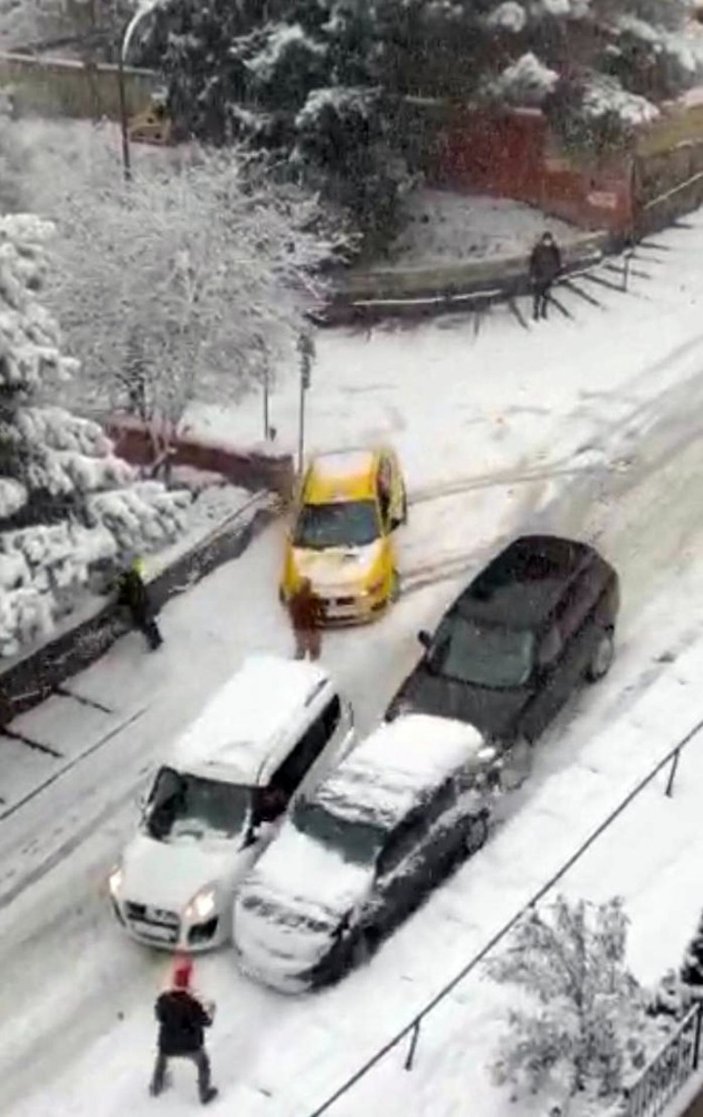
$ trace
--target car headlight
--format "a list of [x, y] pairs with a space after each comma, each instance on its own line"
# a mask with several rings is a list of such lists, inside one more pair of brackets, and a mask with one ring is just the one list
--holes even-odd
[[188, 920], [193, 920], [204, 921], [214, 913], [216, 906], [216, 890], [214, 886], [210, 885], [203, 888], [198, 892], [194, 896], [186, 907], [185, 911], [185, 915]]
[[111, 871], [108, 878], [109, 889], [113, 899], [117, 899], [121, 891], [124, 880], [124, 870], [121, 864], [117, 864]]

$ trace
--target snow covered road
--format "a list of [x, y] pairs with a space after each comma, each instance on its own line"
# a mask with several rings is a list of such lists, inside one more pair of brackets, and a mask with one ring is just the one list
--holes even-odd
[[[532, 778], [512, 803], [517, 817], [529, 820], [541, 787], [579, 763], [598, 731], [631, 708], [703, 628], [703, 565], [698, 560], [703, 524], [699, 485], [703, 462], [703, 342], [697, 305], [703, 228], [666, 234], [672, 246], [654, 285], [604, 311], [586, 307], [575, 323], [557, 321], [527, 336], [511, 319], [498, 317], [475, 342], [470, 327], [433, 325], [374, 336], [326, 335], [321, 344], [320, 394], [312, 396], [311, 435], [316, 446], [382, 435], [393, 438], [407, 467], [414, 501], [401, 549], [401, 571], [414, 587], [387, 618], [367, 629], [332, 633], [325, 640], [324, 660], [353, 698], [362, 729], [371, 725], [416, 655], [415, 631], [433, 622], [457, 586], [446, 571], [473, 569], [502, 538], [524, 528], [547, 527], [596, 540], [623, 575], [623, 615], [619, 657], [606, 684], [581, 695], [540, 745]], [[291, 642], [275, 593], [281, 526], [270, 528], [247, 553], [168, 605], [163, 622], [167, 645], [157, 657], [145, 656], [137, 636], [124, 638], [97, 665], [70, 682], [71, 690], [110, 709], [110, 714], [53, 701], [13, 723], [34, 739], [77, 753], [134, 714], [136, 719], [0, 823], [0, 965], [6, 978], [0, 990], [0, 1112], [27, 1116], [152, 1112], [143, 1095], [152, 1038], [151, 999], [165, 961], [124, 942], [107, 909], [104, 877], [135, 815], [134, 799], [154, 757], [249, 650], [288, 651]], [[201, 962], [202, 982], [221, 1002], [213, 1053], [226, 1094], [221, 1111], [303, 1116], [375, 1042], [393, 1032], [472, 950], [466, 934], [483, 935], [486, 899], [474, 895], [476, 868], [469, 865], [385, 946], [371, 966], [324, 996], [286, 1002], [239, 977], [227, 952]], [[7, 807], [32, 784], [11, 762]], [[173, 1115], [190, 1109], [190, 1091], [179, 1087], [168, 1103]], [[104, 1032], [88, 1063], [69, 1069], [84, 1046]], [[518, 899], [505, 875], [500, 912]], [[42, 753], [31, 761], [47, 772], [56, 759]], [[21, 1100], [43, 1078], [44, 1093]], [[493, 846], [483, 851], [495, 871]], [[287, 414], [284, 388], [278, 406]]]

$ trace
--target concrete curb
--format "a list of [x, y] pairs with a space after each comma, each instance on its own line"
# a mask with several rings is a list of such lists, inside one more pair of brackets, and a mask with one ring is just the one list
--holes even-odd
[[[363, 273], [351, 273], [337, 292], [323, 305], [317, 307], [311, 316], [318, 326], [334, 326], [376, 321], [390, 317], [411, 317], [430, 316], [458, 310], [474, 309], [490, 302], [507, 300], [530, 292], [526, 255], [519, 256], [437, 268], [398, 270], [379, 270]], [[606, 232], [588, 234], [564, 248], [564, 274], [568, 276], [598, 263], [604, 256], [622, 251], [626, 239]]]
[[[98, 602], [90, 612], [70, 628], [0, 672], [0, 727], [6, 725], [15, 717], [45, 700], [63, 681], [94, 663], [131, 627], [111, 600], [105, 603]], [[155, 605], [160, 609], [166, 601], [188, 589], [224, 563], [240, 556], [254, 539], [276, 518], [278, 511], [270, 494], [259, 494], [207, 536], [166, 566], [149, 583]], [[258, 505], [251, 518], [242, 523], [242, 516], [251, 510], [254, 505]]]

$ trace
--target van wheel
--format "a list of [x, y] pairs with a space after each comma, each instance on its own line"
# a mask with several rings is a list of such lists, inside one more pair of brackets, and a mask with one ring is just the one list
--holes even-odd
[[599, 639], [590, 661], [584, 674], [588, 682], [594, 683], [603, 678], [608, 672], [612, 664], [614, 656], [614, 638], [612, 628], [603, 632]]
[[465, 837], [465, 848], [467, 856], [471, 856], [477, 852], [485, 845], [488, 835], [488, 822], [485, 815], [481, 815], [471, 819], [470, 824]]
[[395, 604], [398, 600], [400, 596], [400, 581], [399, 576], [396, 570], [393, 570], [391, 574], [390, 585], [388, 595], [388, 604]]

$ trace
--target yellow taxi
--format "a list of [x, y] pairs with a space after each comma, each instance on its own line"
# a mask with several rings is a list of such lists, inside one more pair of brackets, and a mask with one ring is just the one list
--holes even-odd
[[351, 449], [318, 455], [310, 463], [304, 475], [286, 548], [279, 596], [285, 602], [303, 578], [309, 578], [314, 592], [321, 602], [326, 620], [335, 624], [370, 620], [398, 597], [399, 585], [393, 531], [407, 520], [407, 495], [397, 456], [390, 447], [370, 449]]

